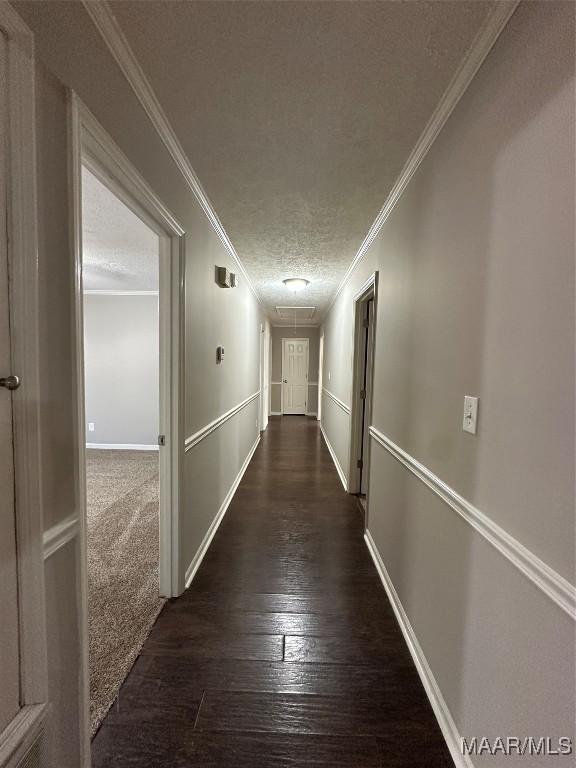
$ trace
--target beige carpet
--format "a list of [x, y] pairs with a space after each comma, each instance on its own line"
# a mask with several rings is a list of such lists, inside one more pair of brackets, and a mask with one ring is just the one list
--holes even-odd
[[87, 456], [89, 645], [91, 710], [91, 727], [93, 736], [117, 695], [120, 686], [131, 668], [165, 601], [158, 595], [159, 492], [158, 452], [87, 449]]

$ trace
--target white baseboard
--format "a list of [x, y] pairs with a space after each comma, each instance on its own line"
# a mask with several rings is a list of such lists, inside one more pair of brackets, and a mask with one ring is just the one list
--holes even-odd
[[269, 416], [281, 416], [282, 414], [282, 412], [270, 412]]
[[332, 458], [341, 481], [345, 491], [348, 491], [347, 485], [347, 481], [346, 476], [339, 462], [335, 452], [327, 436], [323, 427], [322, 423], [320, 423], [320, 428], [325, 441]]
[[114, 450], [127, 450], [150, 451], [158, 451], [159, 449], [158, 444], [139, 444], [95, 443], [86, 443], [86, 448], [89, 449]]
[[461, 736], [426, 658], [381, 557], [368, 529], [365, 533], [365, 540], [405, 640], [451, 755], [456, 768], [475, 768], [469, 756], [462, 754], [461, 745]]
[[260, 441], [260, 433], [250, 450], [232, 485], [226, 495], [199, 548], [193, 558], [186, 571], [185, 578], [185, 589], [189, 587], [207, 551], [218, 528], [231, 502], [235, 492], [243, 476]]
[[312, 417], [317, 418], [317, 413], [315, 412], [307, 412], [306, 415], [308, 417]]

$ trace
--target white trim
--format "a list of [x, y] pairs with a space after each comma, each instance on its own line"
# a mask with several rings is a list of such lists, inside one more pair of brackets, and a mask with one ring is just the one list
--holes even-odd
[[322, 423], [320, 423], [320, 429], [326, 443], [328, 449], [332, 458], [338, 474], [343, 486], [345, 491], [347, 491], [347, 480], [343, 470], [339, 462], [335, 452], [327, 436]]
[[361, 299], [373, 288], [376, 290], [379, 271], [377, 270], [372, 272], [355, 294], [353, 298], [353, 303], [355, 304]]
[[164, 596], [176, 596], [183, 590], [184, 574], [180, 564], [179, 539], [182, 497], [179, 484], [182, 478], [183, 379], [184, 230], [94, 117], [73, 92], [69, 91], [68, 147], [69, 153], [70, 234], [74, 275], [72, 300], [74, 329], [74, 433], [76, 461], [73, 467], [76, 497], [79, 504], [79, 552], [77, 572], [80, 626], [80, 764], [90, 766], [90, 758], [87, 577], [85, 443], [82, 252], [82, 165], [86, 166], [158, 235], [160, 249], [159, 292], [160, 382], [160, 432], [167, 436], [166, 444], [160, 454], [160, 499], [159, 592]]
[[24, 705], [5, 729], [0, 735], [0, 765], [6, 768], [17, 768], [26, 753], [42, 732], [48, 713], [48, 707], [47, 703]]
[[308, 384], [308, 386], [318, 386], [318, 382], [309, 381]]
[[77, 537], [80, 531], [80, 524], [78, 516], [72, 515], [61, 521], [44, 532], [43, 537], [43, 553], [44, 559], [47, 559], [63, 546]]
[[5, 228], [9, 275], [8, 296], [12, 371], [22, 379], [19, 389], [11, 393], [4, 391], [3, 397], [12, 398], [14, 474], [14, 511], [17, 545], [17, 580], [20, 706], [20, 711], [0, 735], [0, 763], [8, 759], [8, 751], [17, 752], [35, 736], [45, 715], [48, 697], [47, 646], [46, 638], [44, 570], [42, 552], [43, 523], [42, 518], [41, 456], [39, 314], [36, 170], [35, 55], [33, 34], [16, 11], [5, 1], [0, 6], [0, 26], [6, 42], [7, 70], [5, 74], [6, 133], [4, 137], [6, 200], [7, 206]]
[[277, 412], [271, 411], [270, 414], [270, 416], [281, 416], [283, 415], [282, 412]]
[[185, 582], [185, 588], [189, 587], [198, 569], [227, 510], [257, 447], [260, 441], [260, 435], [258, 435], [255, 442], [248, 453], [235, 479], [225, 497], [201, 544], [188, 567], [186, 571]]
[[313, 412], [309, 411], [308, 413], [307, 411], [305, 415], [308, 417], [312, 417], [316, 418], [317, 416], [317, 412]]
[[365, 541], [389, 600], [435, 715], [455, 765], [458, 768], [474, 768], [468, 755], [463, 755], [461, 749], [461, 737], [453, 718], [419, 642], [374, 542], [368, 529], [364, 534]]
[[298, 329], [304, 329], [308, 328], [312, 329], [316, 329], [320, 327], [320, 324], [308, 324], [304, 325], [296, 323], [296, 326], [292, 323], [293, 324], [272, 324], [271, 327], [274, 328], [290, 328], [294, 329], [295, 327]]
[[159, 296], [159, 290], [119, 290], [97, 289], [84, 289], [84, 295], [95, 295], [118, 296]]
[[[182, 383], [183, 337], [182, 326], [184, 279], [184, 230], [175, 218], [101, 125], [75, 94], [71, 92], [70, 100], [73, 159], [71, 163], [71, 185], [75, 211], [73, 235], [76, 279], [74, 302], [76, 315], [77, 359], [77, 386], [80, 393], [78, 407], [79, 435], [81, 429], [80, 467], [84, 466], [83, 452], [85, 448], [83, 376], [83, 307], [81, 224], [81, 166], [84, 165], [159, 236], [159, 293], [160, 385], [160, 433], [167, 436], [166, 444], [160, 453], [160, 594], [168, 597], [178, 595], [183, 587], [183, 575], [180, 571], [178, 538], [181, 497], [180, 484], [182, 453], [181, 435], [183, 430]], [[78, 488], [83, 506], [81, 517], [85, 516], [85, 488]]]
[[472, 80], [514, 12], [520, 0], [511, 0], [504, 2], [497, 2], [484, 22], [466, 55], [455, 73], [418, 140], [379, 213], [374, 221], [323, 314], [325, 318], [354, 270], [362, 260], [373, 242], [395, 207], [416, 171], [424, 159], [446, 122], [470, 84]]
[[186, 182], [198, 201], [216, 233], [259, 302], [260, 298], [245, 268], [218, 217], [191, 164], [153, 89], [112, 12], [105, 0], [95, 3], [90, 0], [82, 0], [85, 8], [123, 73]]
[[224, 423], [258, 397], [261, 392], [257, 391], [228, 411], [223, 414], [189, 437], [185, 441], [185, 452], [187, 452], [203, 440], [210, 434], [220, 427]]
[[[364, 465], [361, 470], [358, 465], [364, 441], [363, 424], [365, 418], [370, 424], [372, 411], [375, 353], [379, 272], [374, 270], [354, 296], [352, 304], [351, 354], [350, 361], [352, 373], [352, 385], [349, 451], [349, 464], [348, 487], [350, 493], [359, 495], [362, 491], [362, 475], [368, 478], [366, 495], [365, 520], [369, 520], [369, 495], [370, 451], [363, 457]], [[372, 324], [369, 330], [367, 346], [365, 342], [365, 329], [362, 322], [365, 314], [367, 303], [371, 297], [373, 301], [373, 313]], [[370, 375], [366, 388], [365, 401], [361, 397], [365, 362], [371, 366]]]
[[403, 450], [371, 425], [370, 432], [373, 439], [416, 476], [478, 532], [540, 589], [574, 620], [576, 620], [576, 588], [563, 577], [482, 512], [465, 499], [422, 464]]
[[271, 385], [281, 385], [282, 383], [282, 381], [270, 381]]
[[123, 450], [146, 451], [159, 451], [159, 447], [158, 444], [128, 444], [106, 443], [86, 443], [86, 448], [89, 449], [114, 450]]
[[332, 393], [323, 386], [322, 390], [325, 394], [341, 408], [345, 413], [350, 414], [351, 412], [351, 408], [338, 398]]

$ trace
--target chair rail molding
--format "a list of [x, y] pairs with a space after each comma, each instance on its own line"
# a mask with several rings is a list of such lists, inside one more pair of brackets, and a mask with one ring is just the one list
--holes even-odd
[[327, 389], [324, 387], [322, 387], [322, 391], [347, 414], [351, 414], [351, 408]]
[[50, 528], [45, 531], [43, 535], [43, 545], [44, 559], [47, 559], [69, 542], [74, 540], [79, 534], [80, 530], [80, 523], [78, 515], [70, 515]]
[[574, 620], [576, 620], [576, 588], [563, 577], [481, 511], [460, 495], [420, 462], [411, 456], [373, 426], [370, 426], [370, 434], [372, 439], [409, 470], [467, 522], [554, 602]]
[[441, 98], [386, 199], [384, 204], [369, 230], [322, 316], [327, 317], [333, 305], [355, 269], [362, 260], [376, 237], [398, 202], [414, 174], [425, 157], [451, 114], [466, 91], [480, 67], [519, 4], [520, 0], [502, 0], [495, 4], [476, 36], [472, 44]]
[[336, 454], [324, 429], [322, 423], [320, 423], [320, 428], [321, 432], [331, 456], [338, 474], [343, 486], [346, 493], [348, 489], [347, 479], [345, 474], [340, 464]]
[[260, 395], [260, 391], [257, 391], [223, 414], [189, 437], [185, 441], [185, 451], [187, 452], [203, 440], [210, 434], [254, 400]]
[[95, 2], [88, 0], [82, 0], [85, 8], [142, 106], [181, 173], [203, 210], [213, 228], [259, 303], [261, 303], [260, 297], [197, 176], [149, 81], [106, 0]]

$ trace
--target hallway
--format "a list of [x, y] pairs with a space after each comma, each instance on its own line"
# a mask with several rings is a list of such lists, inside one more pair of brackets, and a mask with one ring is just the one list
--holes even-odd
[[442, 768], [451, 765], [449, 754], [363, 539], [362, 517], [355, 499], [344, 492], [316, 421], [305, 417], [272, 418], [191, 588], [164, 609], [118, 699], [93, 743], [93, 768], [180, 768], [196, 766], [263, 768], [312, 765], [368, 767]]

